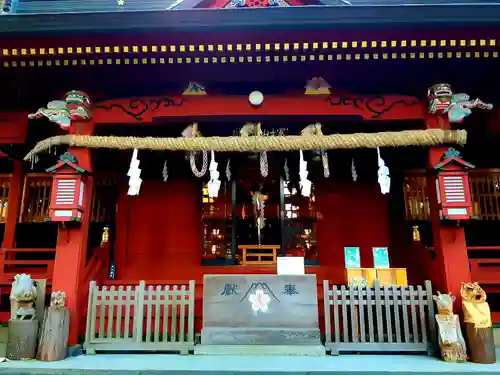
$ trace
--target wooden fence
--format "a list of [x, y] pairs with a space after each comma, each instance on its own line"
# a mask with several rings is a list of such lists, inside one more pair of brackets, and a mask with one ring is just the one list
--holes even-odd
[[379, 285], [369, 288], [359, 288], [343, 286], [330, 288], [329, 282], [325, 279], [324, 284], [325, 331], [325, 346], [334, 356], [342, 352], [425, 352], [429, 354], [433, 351], [436, 340], [434, 309], [431, 285], [429, 281], [425, 281], [425, 286], [411, 286], [405, 287], [391, 286], [383, 287]]
[[194, 349], [194, 321], [195, 283], [192, 279], [186, 289], [186, 285], [162, 285], [146, 287], [146, 283], [142, 281], [135, 287], [98, 287], [95, 281], [90, 281], [86, 333], [86, 337], [84, 346], [88, 354], [94, 354], [98, 351], [153, 351], [178, 352], [185, 354]]

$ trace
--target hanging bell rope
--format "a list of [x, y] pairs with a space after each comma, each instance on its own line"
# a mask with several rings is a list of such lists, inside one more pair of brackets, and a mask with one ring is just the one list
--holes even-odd
[[[240, 130], [240, 137], [262, 137], [263, 135], [262, 129], [260, 123], [246, 123]], [[266, 151], [262, 151], [259, 156], [260, 173], [262, 177], [268, 177], [268, 164], [267, 153]]]
[[161, 151], [167, 150], [174, 151], [194, 151], [239, 152], [288, 151], [367, 148], [413, 146], [434, 146], [444, 144], [455, 144], [464, 145], [467, 140], [467, 131], [461, 130], [427, 129], [429, 130], [411, 130], [396, 132], [337, 134], [322, 136], [300, 136], [230, 137], [205, 137], [187, 138], [179, 137], [173, 138], [141, 137], [98, 136], [76, 135], [66, 135], [51, 137], [40, 142], [26, 155], [25, 160], [33, 160], [37, 154], [59, 145], [84, 148], [104, 148], [124, 150], [135, 149]]
[[[323, 136], [322, 128], [322, 124], [320, 123], [317, 123], [309, 125], [301, 131], [301, 135], [304, 136], [308, 135]], [[328, 157], [327, 153], [323, 148], [320, 152], [322, 163], [323, 165], [324, 177], [327, 178], [330, 176], [329, 167]]]
[[[192, 150], [189, 154], [189, 160], [191, 169], [194, 175], [199, 178], [203, 177], [206, 174], [208, 166], [208, 155], [207, 151], [202, 151], [202, 166], [200, 170], [197, 169], [196, 162], [196, 153]], [[199, 132], [197, 123], [193, 123], [186, 128], [182, 133], [182, 136], [186, 138], [192, 138], [201, 137], [201, 133]]]

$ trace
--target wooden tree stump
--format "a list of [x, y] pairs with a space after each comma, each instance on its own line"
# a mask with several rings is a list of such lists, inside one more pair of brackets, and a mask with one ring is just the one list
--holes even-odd
[[7, 347], [7, 358], [15, 360], [27, 359], [31, 359], [35, 358], [38, 332], [38, 320], [10, 320], [9, 323], [8, 342]]
[[40, 342], [37, 355], [38, 360], [48, 362], [62, 360], [66, 358], [67, 354], [67, 350], [69, 330], [69, 309], [62, 306], [49, 306], [46, 310], [40, 337]]
[[484, 328], [476, 328], [474, 323], [465, 323], [466, 335], [469, 351], [469, 358], [471, 362], [483, 364], [491, 364], [496, 363], [496, 357], [494, 340], [492, 327]]
[[462, 303], [466, 330], [466, 335], [469, 352], [470, 361], [483, 364], [491, 364], [496, 362], [495, 346], [494, 342], [491, 315], [488, 303], [486, 301], [486, 294], [478, 283], [462, 283], [461, 288]]

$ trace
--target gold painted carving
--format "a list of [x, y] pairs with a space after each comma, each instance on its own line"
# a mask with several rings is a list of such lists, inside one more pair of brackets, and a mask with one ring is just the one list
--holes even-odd
[[438, 325], [439, 341], [442, 359], [447, 362], [467, 362], [467, 354], [465, 342], [461, 331], [459, 317], [453, 313], [453, 304], [456, 298], [450, 294], [442, 294], [438, 291], [436, 296], [432, 296], [437, 305], [438, 313], [435, 317]]
[[491, 315], [488, 303], [486, 301], [486, 294], [476, 281], [475, 283], [461, 283], [461, 292], [464, 320], [467, 323], [473, 323], [476, 328], [488, 328], [492, 326]]

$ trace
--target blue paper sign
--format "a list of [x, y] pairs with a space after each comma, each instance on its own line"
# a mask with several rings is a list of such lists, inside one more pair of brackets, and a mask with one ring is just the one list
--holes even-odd
[[348, 268], [361, 268], [360, 259], [360, 251], [359, 247], [344, 247], [345, 257], [345, 267]]
[[373, 252], [374, 268], [390, 268], [388, 252], [388, 248], [386, 247], [373, 247]]

